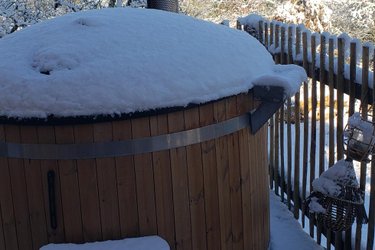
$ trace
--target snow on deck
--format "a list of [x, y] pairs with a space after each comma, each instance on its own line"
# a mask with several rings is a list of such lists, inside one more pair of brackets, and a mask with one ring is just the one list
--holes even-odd
[[149, 249], [158, 250], [169, 250], [170, 248], [167, 242], [161, 238], [157, 236], [148, 236], [144, 237], [134, 238], [129, 238], [121, 240], [117, 240], [100, 242], [96, 242], [80, 244], [74, 244], [70, 243], [66, 244], [51, 244], [41, 247], [40, 250], [151, 250]]
[[248, 91], [256, 84], [267, 85], [282, 85], [287, 96], [297, 91], [302, 81], [307, 78], [303, 69], [297, 66], [276, 66], [268, 52], [257, 40], [243, 32], [178, 14], [156, 10], [127, 8], [111, 8], [106, 9], [86, 11], [70, 14], [43, 22], [14, 33], [0, 40], [0, 116], [27, 118], [33, 117], [44, 118], [53, 115], [58, 117], [86, 115], [109, 115], [135, 112], [167, 107], [184, 106], [193, 103], [197, 104]]

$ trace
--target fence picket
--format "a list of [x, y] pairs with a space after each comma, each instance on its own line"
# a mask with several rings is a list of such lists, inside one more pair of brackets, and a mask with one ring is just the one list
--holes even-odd
[[[303, 173], [302, 178], [302, 199], [304, 200], [306, 197], [307, 170], [308, 160], [308, 142], [309, 144], [308, 129], [309, 124], [308, 115], [308, 102], [305, 101], [309, 99], [308, 86], [308, 82], [303, 82], [303, 87], [304, 111], [303, 109], [304, 114], [303, 121], [304, 125], [303, 148], [303, 162], [302, 169]], [[303, 32], [303, 67], [308, 70], [308, 61], [307, 38], [307, 34]], [[305, 227], [305, 208], [306, 207], [302, 206], [302, 226]], [[296, 38], [296, 44], [297, 48], [300, 48], [300, 44], [301, 40]], [[300, 37], [300, 30], [298, 27], [296, 32], [297, 38]], [[297, 54], [301, 51], [296, 51]]]
[[[375, 232], [374, 228], [375, 222], [375, 177], [374, 179], [375, 173], [375, 161], [371, 161], [371, 174], [370, 193], [369, 215], [368, 229], [368, 233], [367, 238], [368, 236], [367, 245], [367, 250], [372, 250], [374, 247], [374, 236]], [[375, 86], [375, 49], [373, 52], [373, 86]], [[373, 101], [372, 105], [373, 111], [375, 108], [375, 88], [373, 87], [372, 93]], [[373, 113], [372, 116], [372, 122], [375, 122], [375, 117]]]

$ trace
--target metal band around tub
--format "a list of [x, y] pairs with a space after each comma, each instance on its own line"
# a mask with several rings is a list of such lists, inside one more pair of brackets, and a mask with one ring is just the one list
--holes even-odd
[[101, 143], [64, 144], [30, 144], [10, 143], [0, 142], [0, 157], [31, 159], [61, 160], [68, 159], [84, 159], [108, 157], [116, 157], [133, 155], [137, 154], [148, 153], [176, 148], [190, 145], [222, 137], [243, 129], [250, 126], [249, 114], [245, 114], [222, 122], [194, 129], [169, 134], [121, 141], [116, 141]]

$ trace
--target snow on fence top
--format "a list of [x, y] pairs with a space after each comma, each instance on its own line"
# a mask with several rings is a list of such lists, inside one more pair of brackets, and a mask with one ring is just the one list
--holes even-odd
[[[344, 58], [346, 62], [348, 62], [350, 56], [351, 44], [356, 44], [356, 64], [357, 62], [355, 81], [360, 84], [362, 84], [362, 66], [360, 65], [362, 57], [363, 48], [367, 48], [369, 52], [369, 58], [373, 59], [375, 51], [374, 44], [370, 42], [363, 43], [357, 39], [351, 38], [348, 34], [344, 33], [338, 36], [326, 32], [318, 33], [313, 33], [302, 24], [297, 25], [284, 23], [275, 20], [270, 21], [257, 14], [252, 14], [238, 19], [239, 24], [246, 26], [255, 33], [254, 34], [259, 36], [260, 26], [264, 29], [266, 24], [268, 28], [272, 25], [285, 29], [285, 38], [284, 42], [287, 46], [289, 37], [292, 39], [292, 56], [295, 61], [302, 62], [303, 58], [303, 47], [298, 48], [299, 52], [297, 54], [297, 43], [296, 45], [297, 35], [301, 39], [301, 35], [305, 32], [307, 39], [307, 58], [308, 62], [312, 63], [312, 52], [311, 37], [314, 37], [316, 42], [316, 47], [319, 47], [321, 42], [321, 36], [325, 36], [325, 43], [327, 48], [331, 39], [334, 45], [334, 50], [338, 50], [338, 39], [342, 39], [344, 42]], [[267, 43], [269, 52], [273, 54], [281, 53], [281, 37], [280, 33], [276, 38], [276, 28], [273, 29], [273, 34], [269, 34]], [[350, 64], [345, 62], [344, 69], [344, 75], [346, 79], [350, 79]], [[315, 48], [316, 54], [315, 65], [318, 69], [320, 66], [320, 49]], [[329, 60], [328, 49], [324, 55], [325, 61], [325, 70], [329, 70]], [[368, 76], [369, 82], [368, 86], [372, 88], [372, 84], [374, 80], [373, 76], [373, 72], [370, 71]], [[337, 63], [338, 59], [336, 55], [333, 59], [334, 61], [334, 73], [337, 74]], [[263, 42], [265, 39], [265, 32], [262, 35]], [[289, 35], [289, 27], [292, 33]], [[274, 41], [271, 41], [271, 36], [273, 37]], [[302, 46], [302, 43], [298, 45]]]
[[297, 66], [279, 66], [275, 65], [270, 54], [258, 41], [245, 33], [223, 26], [199, 20], [186, 16], [173, 13], [147, 9], [116, 8], [88, 11], [70, 14], [40, 23], [0, 39], [0, 116], [27, 118], [47, 118], [50, 114], [58, 117], [88, 115], [109, 115], [135, 112], [167, 107], [184, 106], [193, 103], [201, 103], [248, 91], [256, 84], [284, 86], [287, 96], [299, 89], [300, 83], [306, 79], [305, 71]]

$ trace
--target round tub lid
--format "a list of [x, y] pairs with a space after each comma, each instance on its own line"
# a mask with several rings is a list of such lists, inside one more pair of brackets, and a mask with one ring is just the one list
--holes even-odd
[[220, 25], [192, 18], [184, 15], [156, 10], [127, 8], [111, 8], [74, 13], [52, 19], [29, 27], [0, 39], [0, 116], [16, 118], [45, 118], [51, 115], [58, 117], [113, 115], [151, 110], [161, 108], [181, 106], [203, 103], [247, 91], [257, 84], [283, 85], [287, 94], [295, 91], [306, 76], [304, 70], [296, 66], [276, 66], [267, 50], [255, 39], [243, 32]]

